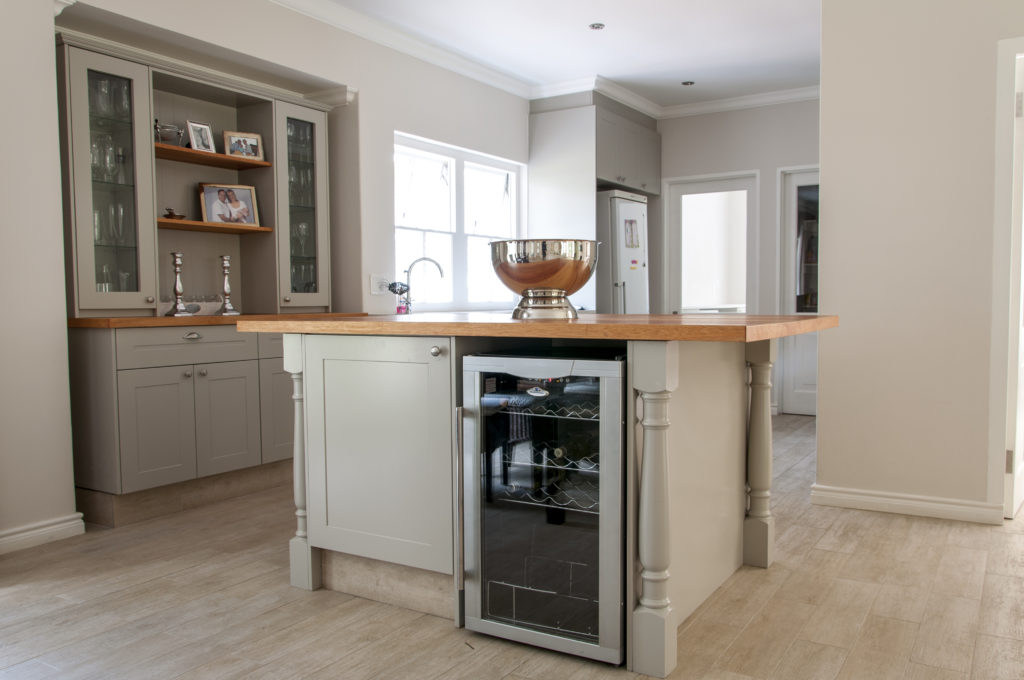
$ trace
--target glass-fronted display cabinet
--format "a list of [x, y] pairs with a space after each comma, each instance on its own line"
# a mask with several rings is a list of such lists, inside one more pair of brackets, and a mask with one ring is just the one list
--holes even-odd
[[285, 102], [276, 102], [276, 136], [278, 143], [278, 158], [286, 160], [286, 173], [280, 170], [282, 163], [278, 161], [279, 195], [278, 233], [281, 306], [290, 308], [321, 307], [329, 304], [329, 269], [326, 170], [326, 114]]
[[149, 69], [139, 64], [66, 46], [62, 48], [59, 63], [66, 73], [61, 109], [66, 139], [63, 148], [70, 162], [64, 164], [72, 194], [65, 199], [66, 210], [72, 211], [68, 235], [73, 243], [74, 295], [78, 309], [152, 309], [156, 307], [155, 216], [152, 186]]

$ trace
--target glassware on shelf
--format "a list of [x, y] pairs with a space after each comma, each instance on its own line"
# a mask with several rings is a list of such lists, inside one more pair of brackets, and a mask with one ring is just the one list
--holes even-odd
[[103, 235], [103, 221], [101, 215], [101, 210], [97, 207], [93, 207], [93, 231], [94, 243], [98, 245], [104, 241]]
[[306, 255], [306, 245], [309, 235], [309, 226], [306, 222], [301, 222], [296, 225], [296, 236], [298, 243], [298, 250], [297, 255], [304, 256]]
[[114, 83], [113, 90], [113, 109], [115, 114], [120, 118], [129, 118], [131, 111], [131, 87], [128, 81], [119, 77]]
[[102, 264], [99, 279], [96, 285], [97, 292], [110, 292], [112, 288], [112, 278], [110, 264]]
[[103, 76], [97, 75], [90, 79], [89, 87], [90, 91], [90, 105], [93, 111], [102, 116], [110, 116], [112, 112], [112, 88], [110, 78]]
[[122, 270], [118, 273], [120, 286], [119, 290], [124, 292], [131, 291], [130, 282], [131, 284], [131, 272]]

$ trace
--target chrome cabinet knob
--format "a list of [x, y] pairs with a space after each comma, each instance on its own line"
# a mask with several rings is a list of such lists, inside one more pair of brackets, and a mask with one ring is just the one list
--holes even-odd
[[195, 331], [190, 331], [182, 336], [184, 340], [194, 341], [202, 338], [201, 334]]
[[282, 300], [286, 303], [290, 303], [291, 301], [291, 297], [289, 296], [285, 296]]
[[436, 357], [440, 356], [442, 352], [441, 349], [437, 346], [432, 346], [429, 351], [430, 355], [434, 357]]
[[184, 377], [187, 378], [192, 378], [192, 371], [188, 370], [186, 370], [183, 374]]
[[153, 303], [156, 301], [155, 300], [154, 296], [146, 296], [145, 298], [145, 302], [148, 303]]
[[200, 369], [199, 371], [199, 375], [202, 377], [206, 377], [208, 374], [208, 373], [207, 369]]

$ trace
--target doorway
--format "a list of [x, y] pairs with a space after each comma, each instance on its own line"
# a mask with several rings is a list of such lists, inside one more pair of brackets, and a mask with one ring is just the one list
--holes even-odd
[[[781, 203], [780, 210], [781, 240], [781, 289], [780, 313], [785, 314], [818, 314], [819, 171], [817, 167], [805, 167], [780, 170]], [[780, 342], [780, 360], [781, 386], [779, 398], [779, 412], [806, 415], [816, 415], [817, 375], [817, 332], [783, 338]]]
[[668, 248], [665, 256], [666, 270], [667, 302], [672, 313], [711, 312], [747, 312], [755, 298], [752, 288], [757, 282], [756, 258], [757, 230], [757, 172], [667, 180], [666, 223], [668, 227]]
[[[1024, 240], [1021, 235], [1024, 230], [1024, 99], [1024, 38], [1000, 41], [997, 74], [999, 84], [996, 109], [997, 121], [996, 154], [997, 164], [995, 217], [997, 227], [993, 269], [1008, 268], [1009, 291], [1008, 299], [994, 295], [993, 318], [993, 333], [999, 333], [997, 314], [1008, 309], [1009, 317], [1006, 329], [1007, 347], [1005, 369], [1005, 466], [1002, 470], [1004, 518], [1013, 518], [1024, 502], [1024, 293]], [[993, 469], [1002, 469], [1002, 450], [991, 451]], [[1000, 250], [1005, 247], [1009, 252], [1009, 261], [1000, 262]], [[1004, 301], [1008, 303], [1001, 311], [999, 307]]]

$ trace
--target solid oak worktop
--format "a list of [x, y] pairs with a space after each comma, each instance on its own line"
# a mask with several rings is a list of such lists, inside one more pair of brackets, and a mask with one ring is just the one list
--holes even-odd
[[198, 315], [183, 317], [152, 316], [79, 318], [68, 318], [68, 328], [98, 328], [102, 329], [197, 326], [234, 325], [243, 320], [250, 321], [328, 320], [355, 317], [365, 317], [366, 313], [309, 313], [305, 314], [245, 314], [234, 316], [208, 315]]
[[307, 318], [283, 315], [236, 317], [238, 331], [308, 334], [427, 336], [603, 339], [664, 341], [753, 342], [817, 331], [838, 326], [838, 317], [826, 315], [757, 315], [716, 313], [671, 315], [623, 315], [582, 313], [577, 320], [513, 320], [510, 312], [453, 312], [449, 313], [417, 313], [405, 315], [328, 318], [324, 316]]

